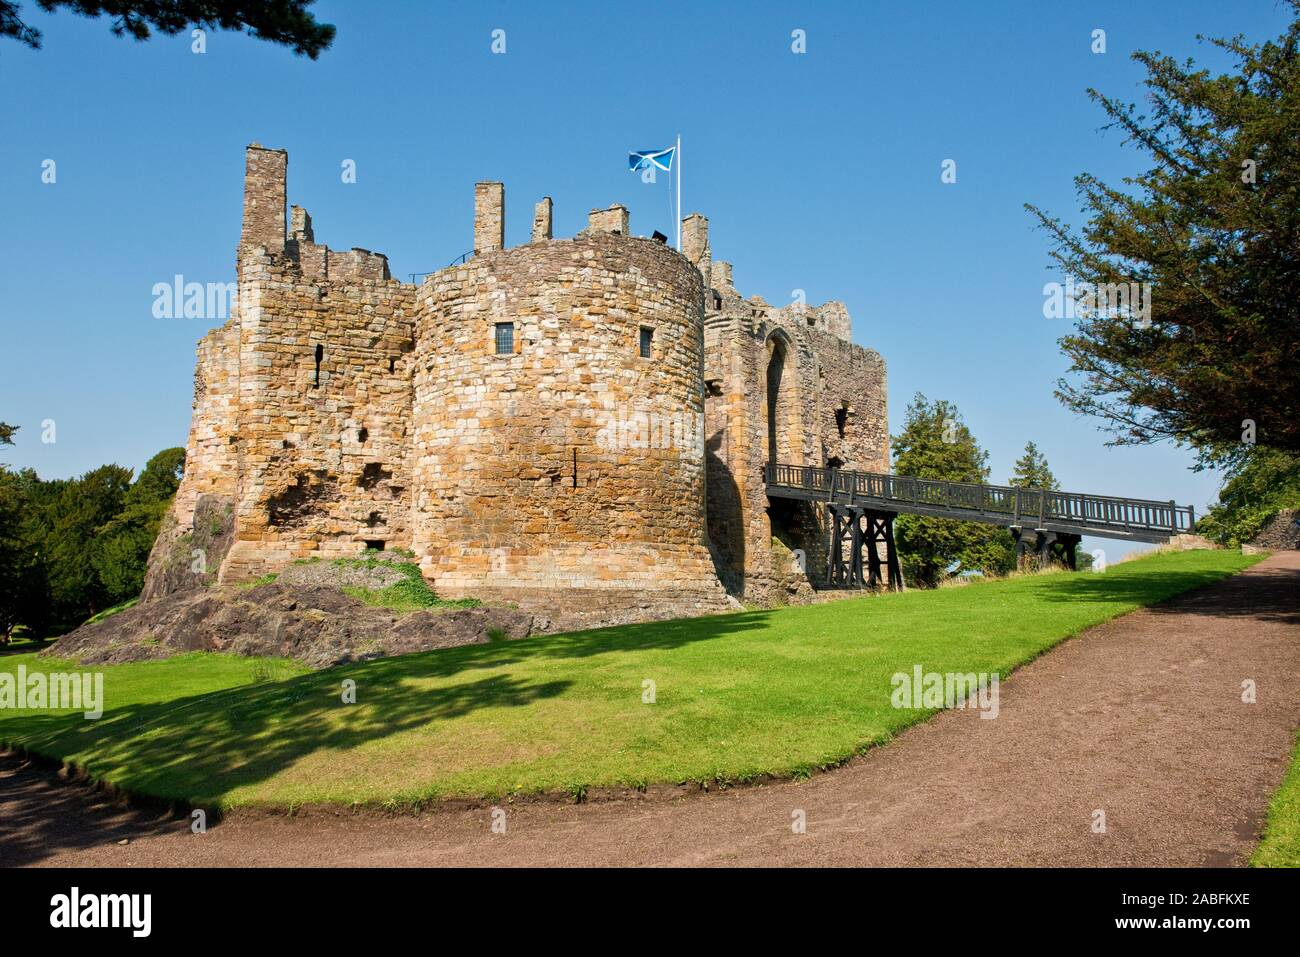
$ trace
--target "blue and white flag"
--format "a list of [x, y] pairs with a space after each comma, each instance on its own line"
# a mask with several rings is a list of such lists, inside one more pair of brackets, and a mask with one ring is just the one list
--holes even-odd
[[666, 172], [671, 171], [672, 164], [677, 147], [670, 147], [662, 150], [653, 150], [633, 151], [629, 152], [629, 170], [634, 172], [645, 170], [652, 165]]

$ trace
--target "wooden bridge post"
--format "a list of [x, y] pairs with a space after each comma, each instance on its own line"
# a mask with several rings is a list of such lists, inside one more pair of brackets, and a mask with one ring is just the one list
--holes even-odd
[[861, 523], [863, 516], [863, 510], [850, 507], [848, 511], [852, 523], [848, 583], [852, 585], [863, 585], [863, 563], [862, 552], [864, 535]]
[[868, 555], [867, 573], [868, 575], [866, 583], [869, 588], [878, 588], [881, 581], [881, 563], [878, 546], [877, 514], [867, 509], [865, 516], [867, 524], [866, 537], [866, 543]]
[[893, 522], [895, 517], [894, 513], [887, 513], [885, 521], [885, 535], [888, 552], [887, 556], [889, 589], [895, 591], [905, 591], [904, 583], [893, 531]]
[[[865, 542], [867, 549], [867, 586], [874, 589], [884, 584], [890, 590], [905, 591], [892, 525], [897, 514], [888, 512], [878, 512], [867, 509], [863, 513], [866, 523]], [[882, 561], [879, 549], [883, 544], [887, 553]]]
[[1052, 553], [1052, 547], [1056, 540], [1056, 534], [1041, 529], [1036, 532], [1036, 550], [1039, 569], [1044, 569], [1048, 567], [1051, 561]]
[[843, 585], [849, 583], [849, 569], [843, 557], [844, 532], [849, 522], [849, 516], [842, 514], [842, 508], [833, 504], [828, 504], [827, 509], [831, 524], [831, 537], [829, 549], [827, 579], [830, 585]]
[[1073, 571], [1078, 571], [1077, 558], [1077, 548], [1081, 541], [1082, 536], [1075, 534], [1066, 534], [1059, 536], [1064, 554], [1064, 559], [1066, 567]]

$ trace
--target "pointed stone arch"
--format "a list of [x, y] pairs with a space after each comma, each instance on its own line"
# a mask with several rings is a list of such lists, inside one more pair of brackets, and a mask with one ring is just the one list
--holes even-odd
[[768, 333], [765, 344], [766, 361], [764, 377], [767, 445], [766, 450], [766, 461], [786, 464], [803, 464], [803, 433], [798, 380], [796, 367], [797, 357], [793, 340], [783, 329], [777, 328]]

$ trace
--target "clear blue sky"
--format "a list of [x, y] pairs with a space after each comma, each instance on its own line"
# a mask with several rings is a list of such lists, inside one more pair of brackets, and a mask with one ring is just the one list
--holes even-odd
[[[684, 207], [709, 216], [714, 257], [733, 262], [740, 291], [782, 304], [800, 287], [812, 302], [840, 298], [853, 314], [855, 341], [880, 351], [888, 363], [891, 425], [896, 432], [913, 392], [954, 401], [990, 457], [994, 481], [1004, 481], [1027, 438], [1037, 441], [1066, 489], [1166, 499], [1203, 507], [1216, 496], [1218, 477], [1190, 472], [1191, 455], [1173, 448], [1107, 449], [1095, 422], [1072, 417], [1050, 394], [1066, 365], [1055, 343], [1068, 327], [1041, 315], [1048, 248], [1021, 205], [1031, 201], [1078, 223], [1072, 177], [1084, 169], [1114, 181], [1141, 166], [1084, 95], [1088, 85], [1131, 101], [1142, 96], [1132, 50], [1155, 49], [1222, 67], [1223, 58], [1194, 35], [1276, 36], [1287, 12], [1272, 0], [1052, 3], [530, 3], [319, 2], [314, 12], [339, 28], [335, 45], [315, 62], [238, 34], [210, 33], [205, 55], [192, 54], [189, 35], [138, 43], [110, 35], [107, 22], [43, 13], [25, 0], [22, 14], [46, 35], [41, 52], [0, 42], [0, 197], [0, 419], [23, 427], [0, 461], [62, 478], [111, 461], [138, 469], [157, 450], [186, 442], [196, 342], [216, 321], [153, 318], [151, 288], [178, 273], [198, 282], [230, 282], [240, 226], [243, 148], [250, 141], [289, 149], [289, 196], [312, 213], [318, 241], [386, 252], [395, 276], [438, 268], [471, 247], [473, 182], [487, 178], [507, 183], [507, 243], [526, 242], [535, 200], [554, 197], [556, 235], [575, 233], [591, 208], [621, 201], [631, 207], [633, 232], [672, 231], [664, 181], [650, 187], [626, 171], [626, 150], [664, 146], [683, 135]], [[941, 162], [957, 160], [957, 184], [940, 183]], [[791, 53], [791, 30], [806, 30], [807, 53]], [[57, 422], [57, 443], [40, 443], [41, 421]], [[506, 54], [490, 52], [492, 30], [506, 30]], [[44, 159], [57, 162], [57, 184], [40, 182]], [[1089, 50], [1095, 28], [1107, 31], [1107, 53]], [[345, 158], [357, 163], [356, 184], [339, 179]]]

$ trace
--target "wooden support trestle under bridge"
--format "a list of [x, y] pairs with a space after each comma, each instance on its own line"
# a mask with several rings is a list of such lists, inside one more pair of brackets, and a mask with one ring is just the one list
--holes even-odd
[[[898, 513], [983, 522], [1009, 528], [1016, 540], [1017, 560], [1023, 560], [1032, 552], [1042, 565], [1055, 560], [1074, 569], [1076, 548], [1083, 534], [1158, 544], [1195, 529], [1194, 508], [1167, 502], [1015, 487], [952, 482], [870, 472], [769, 463], [766, 467], [767, 496], [826, 503], [831, 527], [828, 579], [831, 585], [903, 588], [894, 541], [893, 520]], [[843, 558], [843, 544], [850, 543], [849, 560]]]

